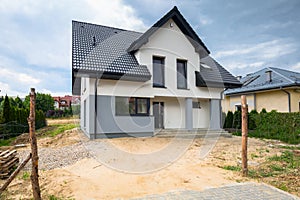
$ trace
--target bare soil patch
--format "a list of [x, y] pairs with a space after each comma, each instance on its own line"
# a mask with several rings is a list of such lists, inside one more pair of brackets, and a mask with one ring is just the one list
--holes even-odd
[[[221, 168], [228, 165], [239, 165], [241, 159], [240, 155], [241, 149], [241, 137], [234, 136], [231, 138], [220, 137], [217, 143], [208, 156], [204, 159], [199, 159], [199, 153], [201, 146], [205, 144], [204, 140], [200, 138], [195, 139], [184, 155], [175, 162], [161, 170], [150, 173], [142, 174], [133, 174], [120, 172], [107, 167], [92, 158], [85, 158], [71, 165], [61, 168], [40, 171], [40, 182], [42, 191], [43, 199], [49, 199], [50, 194], [65, 199], [113, 199], [122, 198], [126, 199], [136, 197], [157, 193], [163, 193], [171, 190], [180, 189], [201, 190], [209, 188], [237, 182], [252, 181], [263, 181], [269, 183], [274, 180], [271, 178], [258, 180], [242, 177], [240, 172], [229, 171]], [[152, 152], [163, 148], [171, 142], [172, 138], [161, 138], [154, 137], [150, 138], [126, 138], [106, 139], [101, 141], [107, 142], [124, 151], [144, 154]], [[278, 147], [277, 141], [264, 140], [249, 138], [248, 152], [249, 168], [263, 165], [267, 157], [276, 155], [280, 155], [283, 149]], [[51, 148], [55, 149], [88, 141], [81, 133], [77, 134], [77, 129], [52, 137], [39, 139], [38, 143], [40, 148]], [[7, 199], [31, 199], [31, 188], [29, 179], [24, 178], [23, 171], [18, 178], [14, 180], [2, 198]], [[295, 171], [295, 173], [289, 177], [281, 177], [282, 181], [293, 181], [294, 188], [300, 187], [299, 172]], [[292, 193], [300, 196], [299, 192], [295, 189]], [[18, 151], [27, 150], [24, 147]], [[0, 185], [4, 182], [0, 180]]]

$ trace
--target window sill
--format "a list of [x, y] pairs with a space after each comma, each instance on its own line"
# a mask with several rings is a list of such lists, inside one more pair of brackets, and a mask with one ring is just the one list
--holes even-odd
[[122, 114], [124, 115], [120, 114], [117, 114], [114, 116], [119, 117], [148, 117], [151, 115], [147, 114]]
[[191, 90], [188, 88], [176, 88], [179, 90]]
[[153, 85], [153, 88], [162, 88], [167, 89], [167, 87], [163, 86]]

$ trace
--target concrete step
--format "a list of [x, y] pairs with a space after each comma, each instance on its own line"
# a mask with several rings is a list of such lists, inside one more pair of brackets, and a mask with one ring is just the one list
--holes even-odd
[[155, 132], [154, 136], [159, 137], [169, 138], [172, 137], [191, 138], [195, 138], [214, 137], [232, 137], [232, 135], [226, 131], [222, 129], [218, 130], [202, 129], [197, 129], [189, 131], [185, 130], [175, 129], [156, 129]]

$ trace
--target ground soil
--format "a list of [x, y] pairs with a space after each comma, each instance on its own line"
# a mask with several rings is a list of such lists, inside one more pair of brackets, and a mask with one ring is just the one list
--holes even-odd
[[[75, 199], [113, 199], [120, 198], [124, 199], [143, 196], [148, 194], [161, 193], [177, 189], [200, 190], [238, 182], [253, 181], [260, 181], [247, 178], [241, 176], [240, 172], [235, 172], [222, 169], [225, 165], [239, 165], [241, 158], [240, 154], [241, 150], [241, 137], [232, 136], [232, 138], [224, 137], [220, 137], [211, 152], [203, 159], [200, 158], [199, 153], [205, 142], [202, 138], [195, 139], [189, 147], [177, 161], [162, 169], [157, 171], [147, 173], [135, 174], [121, 172], [110, 168], [104, 165], [92, 158], [86, 158], [79, 161], [73, 165], [51, 170], [40, 171], [40, 182], [43, 199], [48, 199], [50, 195], [54, 195], [66, 199], [70, 198]], [[127, 138], [107, 139], [105, 141], [126, 152], [145, 154], [157, 151], [172, 142], [172, 138], [161, 138], [154, 137], [150, 138]], [[276, 147], [278, 142], [249, 138], [248, 152], [249, 164], [249, 168], [259, 165], [264, 162], [266, 157], [279, 154], [281, 153], [282, 149]], [[31, 191], [30, 178], [26, 178], [23, 171], [11, 184], [6, 192], [2, 195], [2, 199], [31, 199]], [[83, 135], [74, 130], [62, 134], [52, 138], [40, 138], [38, 143], [40, 147], [46, 147], [57, 148], [75, 143], [82, 142]], [[296, 187], [300, 187], [299, 173], [295, 175], [295, 180]], [[293, 191], [294, 194], [300, 196], [299, 191]], [[0, 179], [0, 186], [4, 181]]]

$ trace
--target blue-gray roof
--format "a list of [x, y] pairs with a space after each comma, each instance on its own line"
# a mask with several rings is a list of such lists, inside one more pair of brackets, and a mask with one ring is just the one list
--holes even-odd
[[72, 45], [73, 47], [72, 54], [73, 70], [84, 71], [91, 71], [94, 73], [98, 72], [116, 74], [125, 74], [139, 77], [143, 77], [149, 80], [151, 75], [146, 66], [139, 64], [134, 56], [126, 51], [130, 44], [138, 38], [142, 34], [135, 32], [115, 28], [92, 24], [82, 22], [72, 21], [73, 29]]
[[[300, 86], [300, 73], [286, 70], [272, 67], [268, 67], [251, 74], [249, 74], [239, 80], [243, 83], [243, 86], [239, 88], [232, 89], [228, 89], [225, 93], [225, 95], [232, 95], [236, 94], [253, 92], [266, 90], [277, 89], [296, 86]], [[266, 73], [271, 73], [271, 81], [268, 79], [269, 75]]]
[[200, 65], [200, 72], [196, 72], [196, 86], [203, 87], [213, 87], [234, 88], [239, 87], [243, 84], [239, 81], [230, 73], [222, 66], [210, 56], [205, 56], [207, 57], [201, 58]]

